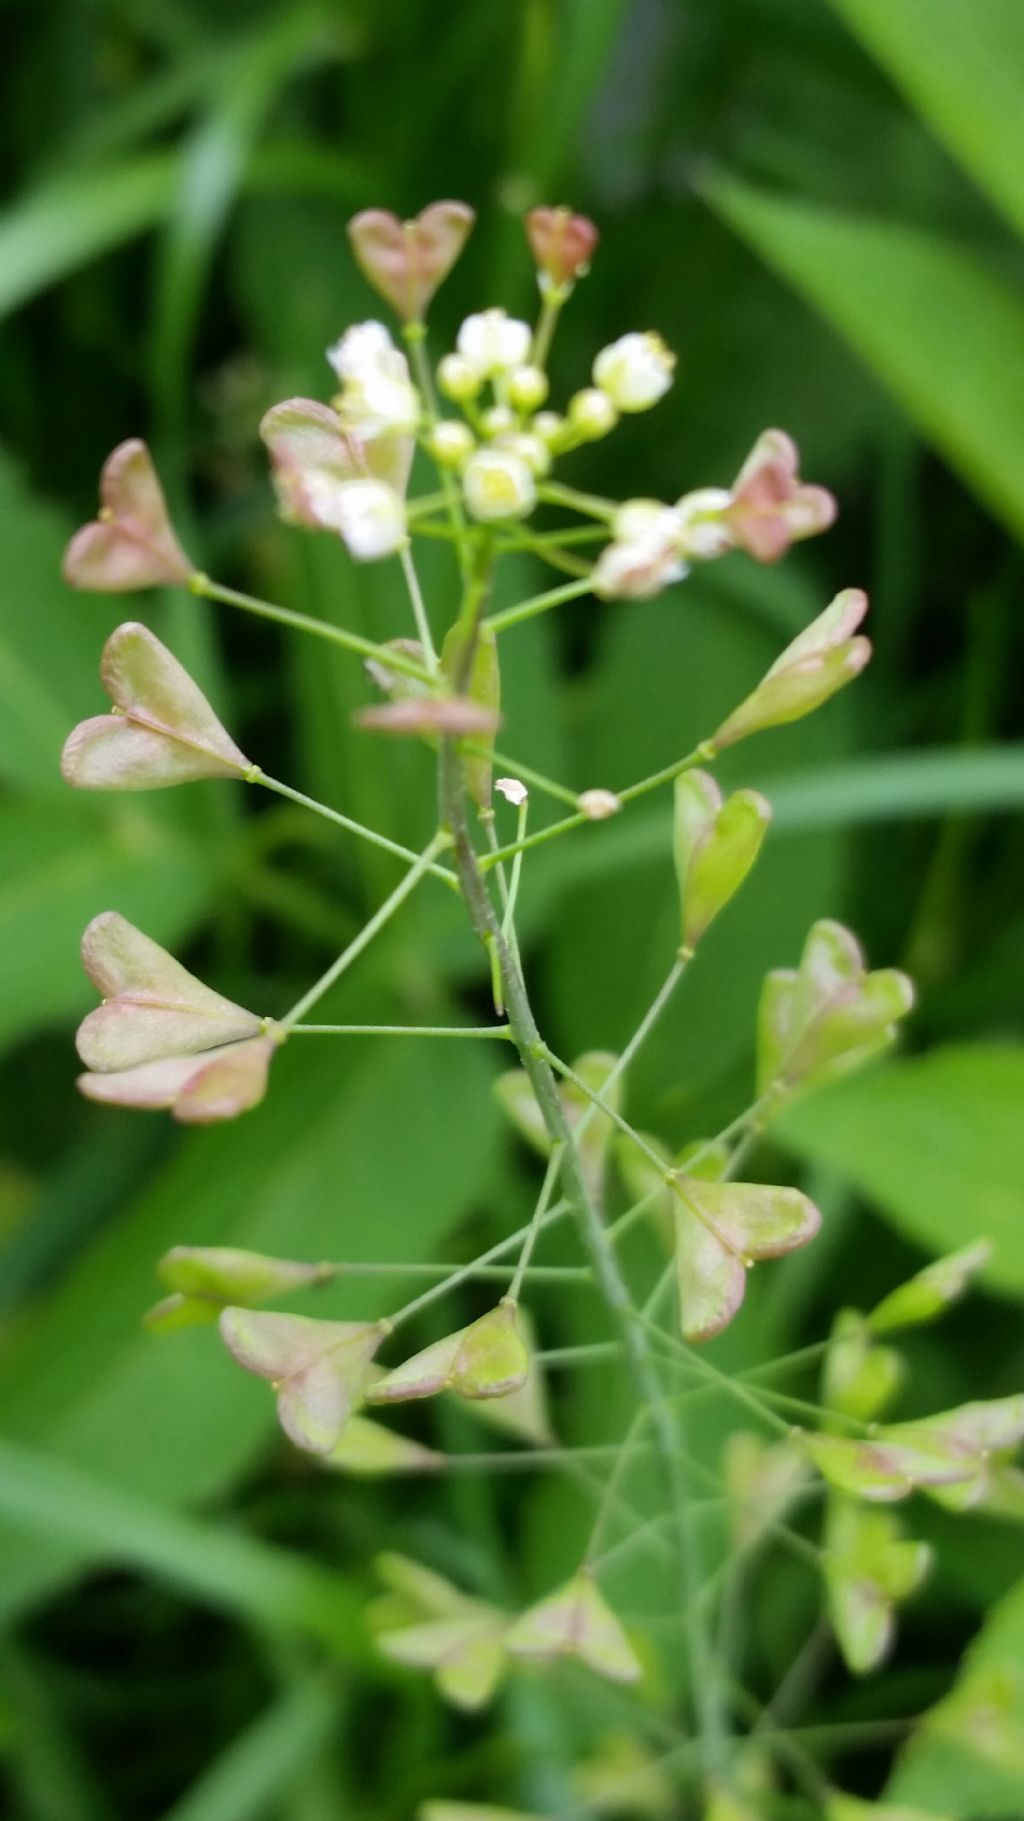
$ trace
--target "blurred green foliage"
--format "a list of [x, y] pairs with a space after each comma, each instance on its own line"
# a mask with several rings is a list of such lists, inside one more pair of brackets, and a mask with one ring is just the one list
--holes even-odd
[[[672, 399], [577, 461], [579, 485], [664, 496], [727, 480], [762, 427], [783, 424], [843, 507], [837, 530], [775, 573], [734, 561], [651, 604], [575, 605], [508, 638], [505, 746], [576, 787], [620, 784], [681, 754], [755, 681], [779, 645], [844, 584], [870, 588], [877, 660], [856, 691], [780, 738], [727, 755], [724, 778], [763, 787], [779, 811], [765, 855], [631, 1076], [632, 1116], [676, 1145], [720, 1123], [748, 1098], [755, 994], [766, 967], [792, 963], [813, 916], [849, 920], [876, 962], [909, 965], [922, 987], [911, 1058], [791, 1114], [776, 1142], [806, 1164], [829, 1217], [822, 1240], [759, 1284], [718, 1354], [731, 1370], [818, 1338], [842, 1302], [868, 1303], [921, 1258], [987, 1231], [999, 1244], [990, 1291], [913, 1351], [913, 1408], [1013, 1390], [1020, 1381], [1024, 959], [1024, 747], [1017, 744], [1024, 481], [1024, 10], [1013, 0], [633, 0], [236, 0], [10, 0], [1, 144], [11, 192], [0, 213], [0, 1715], [0, 1780], [17, 1821], [322, 1821], [339, 1815], [405, 1821], [421, 1796], [443, 1791], [558, 1812], [572, 1801], [571, 1764], [626, 1721], [603, 1691], [517, 1684], [496, 1730], [448, 1719], [421, 1686], [371, 1656], [360, 1618], [374, 1548], [413, 1546], [488, 1595], [531, 1596], [571, 1566], [586, 1506], [541, 1476], [384, 1492], [314, 1476], [275, 1441], [270, 1402], [198, 1331], [157, 1343], [138, 1329], [158, 1253], [176, 1241], [391, 1260], [467, 1255], [524, 1218], [531, 1178], [498, 1127], [488, 1090], [491, 1057], [354, 1043], [284, 1054], [272, 1098], [241, 1127], [185, 1136], [78, 1102], [70, 1025], [90, 1002], [76, 947], [89, 916], [115, 906], [241, 1001], [278, 1013], [353, 932], [397, 876], [387, 855], [330, 839], [291, 810], [254, 811], [226, 784], [153, 798], [69, 801], [56, 766], [65, 731], [103, 706], [95, 672], [117, 605], [69, 595], [58, 574], [63, 539], [92, 509], [99, 462], [127, 434], [149, 437], [191, 551], [216, 576], [382, 638], [406, 626], [397, 580], [276, 524], [255, 424], [277, 397], [326, 390], [325, 345], [375, 306], [349, 260], [342, 224], [352, 210], [464, 195], [482, 222], [437, 311], [438, 350], [471, 306], [532, 306], [521, 208], [567, 198], [600, 221], [603, 245], [558, 334], [555, 371], [577, 386], [598, 346], [629, 327], [656, 327], [682, 356]], [[172, 597], [144, 608], [266, 769], [411, 843], [423, 837], [431, 783], [420, 753], [373, 747], [348, 722], [366, 687], [358, 666]], [[660, 978], [675, 919], [665, 804], [538, 854], [525, 873], [522, 923], [550, 1037], [562, 1054], [624, 1042]], [[803, 1718], [868, 1720], [923, 1711], [953, 1686], [964, 1642], [1005, 1595], [978, 1659], [1018, 1674], [1011, 1744], [953, 1755], [938, 1720], [896, 1771], [897, 1792], [939, 1813], [1019, 1815], [1024, 1759], [1020, 1560], [1015, 1534], [968, 1516], [882, 1675], [856, 1689], [826, 1665]], [[438, 1021], [485, 999], [486, 980], [454, 906], [423, 895], [331, 1002], [346, 1020]], [[767, 1699], [814, 1621], [820, 1595], [806, 1571], [780, 1558], [748, 1597], [748, 1683]], [[591, 1371], [556, 1381], [555, 1426], [567, 1442], [616, 1434], [615, 1375]], [[830, 1763], [845, 1785], [871, 1795], [889, 1774], [890, 1738]], [[547, 1346], [591, 1338], [590, 1318], [546, 1291], [536, 1307]], [[442, 551], [424, 577], [443, 624], [455, 586]], [[714, 1407], [701, 1439], [717, 1448], [728, 1411]], [[508, 595], [542, 585], [524, 563]]]

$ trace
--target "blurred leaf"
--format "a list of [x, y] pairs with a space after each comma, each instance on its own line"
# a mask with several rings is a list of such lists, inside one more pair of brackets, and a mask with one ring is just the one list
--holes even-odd
[[31, 297], [163, 219], [169, 205], [175, 180], [176, 160], [173, 154], [157, 153], [134, 157], [108, 168], [72, 174], [65, 173], [28, 194], [0, 215], [0, 319]]
[[[231, 1244], [280, 1255], [404, 1261], [427, 1258], [475, 1197], [489, 1165], [497, 1118], [488, 1090], [489, 1062], [468, 1045], [441, 1044], [426, 1066], [418, 1045], [313, 1042], [295, 1044], [279, 1058], [273, 1092], [259, 1110], [247, 1116], [244, 1137], [227, 1128], [189, 1135], [168, 1167], [71, 1274], [20, 1345], [10, 1348], [0, 1369], [0, 1406], [6, 1431], [131, 1492], [173, 1505], [204, 1497], [234, 1479], [274, 1430], [273, 1403], [264, 1386], [237, 1370], [210, 1330], [192, 1330], [159, 1342], [140, 1330], [140, 1316], [153, 1298], [155, 1262], [171, 1244]], [[27, 1535], [3, 1540], [5, 1566], [0, 1609], [34, 1598], [78, 1558]], [[318, 1293], [318, 1312], [335, 1295], [330, 1313], [381, 1314], [402, 1294], [398, 1276], [387, 1284]], [[472, 1110], [453, 1121], [453, 1105]]]
[[364, 1662], [369, 1653], [360, 1647], [361, 1597], [350, 1582], [303, 1559], [249, 1537], [178, 1515], [79, 1469], [0, 1440], [0, 1513], [11, 1525], [82, 1549], [92, 1560], [142, 1570], [246, 1620], [278, 1630], [303, 1632], [326, 1644], [342, 1658]]
[[237, 196], [251, 153], [271, 105], [299, 65], [335, 55], [335, 46], [326, 32], [326, 13], [319, 7], [294, 7], [272, 15], [270, 24], [236, 50], [208, 112], [182, 150], [170, 218], [158, 263], [152, 343], [152, 375], [158, 415], [165, 428], [176, 424], [185, 405], [189, 358], [206, 278], [225, 220]]
[[981, 1280], [1020, 1297], [1024, 1289], [1024, 1049], [978, 1045], [940, 1048], [921, 1058], [894, 1062], [801, 1102], [781, 1115], [776, 1130], [802, 1157], [842, 1174], [907, 1237], [934, 1254], [949, 1253], [976, 1239], [990, 1237], [995, 1251]]
[[1017, 0], [973, 0], [966, 8], [960, 0], [860, 0], [830, 0], [834, 8], [887, 71], [939, 137], [1020, 232], [1024, 235], [1024, 11]]
[[766, 194], [726, 176], [716, 175], [702, 185], [707, 201], [764, 259], [834, 325], [895, 395], [917, 425], [966, 481], [1018, 536], [1024, 535], [1024, 371], [1019, 354], [1024, 341], [1024, 299], [966, 246], [886, 220], [850, 216]]
[[887, 1799], [946, 1815], [985, 1817], [985, 1821], [1018, 1821], [1024, 1777], [1024, 1580], [997, 1605], [969, 1650], [952, 1692], [925, 1717], [901, 1755], [885, 1793]]
[[338, 1699], [326, 1681], [310, 1678], [289, 1689], [237, 1737], [186, 1795], [168, 1813], [164, 1821], [251, 1821], [270, 1812], [277, 1813], [280, 1800], [287, 1795], [310, 1760], [330, 1736], [337, 1718]]

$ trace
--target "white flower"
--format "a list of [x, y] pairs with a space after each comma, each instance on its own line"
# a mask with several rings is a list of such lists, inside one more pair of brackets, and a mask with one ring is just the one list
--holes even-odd
[[524, 517], [531, 512], [536, 502], [536, 492], [533, 474], [522, 457], [513, 452], [496, 449], [479, 450], [469, 458], [463, 471], [463, 489], [466, 506], [474, 518], [485, 522]]
[[522, 781], [511, 778], [497, 778], [493, 787], [513, 806], [520, 807], [528, 800], [528, 791], [526, 786]]
[[350, 327], [344, 334], [327, 352], [327, 358], [340, 381], [361, 380], [372, 370], [383, 370], [399, 377], [407, 370], [404, 357], [395, 346], [387, 328], [378, 321], [371, 320]]
[[470, 316], [461, 325], [457, 338], [457, 351], [482, 378], [489, 378], [524, 365], [528, 360], [532, 339], [531, 328], [524, 322], [510, 318], [504, 309], [493, 308]]
[[733, 495], [729, 490], [717, 488], [702, 488], [683, 496], [677, 501], [675, 509], [681, 524], [682, 547], [688, 557], [705, 560], [722, 556], [735, 547], [736, 539], [724, 516], [733, 504]]
[[625, 503], [617, 512], [612, 523], [613, 540], [601, 553], [592, 576], [594, 592], [604, 598], [651, 598], [672, 582], [682, 579], [688, 571], [682, 556], [683, 525], [678, 511], [657, 501], [635, 500]]
[[675, 358], [658, 335], [652, 332], [633, 332], [625, 335], [599, 352], [594, 362], [593, 375], [595, 382], [609, 397], [620, 412], [638, 412], [653, 406], [668, 390], [672, 382]]
[[407, 361], [382, 324], [371, 321], [353, 326], [328, 352], [328, 359], [343, 385], [338, 408], [343, 427], [364, 442], [386, 435], [413, 435], [419, 423], [420, 399], [410, 379]]
[[405, 512], [402, 501], [394, 490], [384, 482], [373, 479], [355, 479], [338, 482], [325, 473], [319, 472], [308, 477], [312, 509], [322, 526], [339, 532], [353, 558], [359, 561], [373, 561], [392, 554], [402, 546], [406, 538]]

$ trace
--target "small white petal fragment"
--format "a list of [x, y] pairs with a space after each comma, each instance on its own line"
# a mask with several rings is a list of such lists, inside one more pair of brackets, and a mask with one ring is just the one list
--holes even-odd
[[495, 781], [494, 788], [511, 804], [516, 807], [520, 807], [528, 800], [528, 791], [526, 785], [518, 780], [510, 778], [502, 778]]

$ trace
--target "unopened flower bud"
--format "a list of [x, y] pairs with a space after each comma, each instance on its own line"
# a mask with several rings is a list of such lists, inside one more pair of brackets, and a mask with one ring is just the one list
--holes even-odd
[[551, 411], [542, 411], [537, 413], [533, 419], [532, 428], [534, 433], [541, 438], [549, 449], [553, 449], [564, 439], [567, 427], [567, 419], [559, 413]]
[[483, 375], [460, 354], [450, 353], [442, 358], [437, 369], [437, 380], [439, 388], [443, 395], [457, 403], [470, 402], [478, 396], [483, 384]]
[[710, 487], [696, 490], [681, 497], [675, 507], [679, 522], [682, 547], [689, 559], [710, 560], [726, 554], [735, 547], [736, 539], [725, 517], [733, 503], [732, 493], [725, 489]]
[[567, 287], [585, 272], [599, 239], [598, 230], [590, 220], [564, 207], [541, 206], [531, 210], [524, 219], [527, 238], [541, 276], [542, 286], [545, 278], [552, 287]]
[[862, 671], [871, 656], [871, 645], [865, 637], [854, 636], [867, 611], [867, 596], [860, 590], [850, 588], [837, 595], [828, 608], [782, 652], [755, 690], [732, 713], [712, 737], [716, 751], [759, 731], [792, 722], [815, 710]]
[[540, 367], [528, 364], [514, 368], [508, 375], [504, 384], [504, 393], [509, 403], [517, 410], [531, 412], [544, 403], [548, 395], [549, 385], [547, 377]]
[[543, 478], [551, 471], [551, 455], [545, 443], [538, 436], [525, 431], [518, 433], [502, 436], [498, 446], [520, 456], [536, 477]]
[[618, 420], [618, 412], [608, 392], [595, 387], [582, 389], [570, 398], [568, 410], [569, 421], [574, 431], [585, 440], [598, 440], [613, 430]]
[[620, 412], [637, 412], [650, 408], [667, 392], [672, 382], [675, 358], [658, 335], [652, 332], [634, 332], [625, 335], [599, 352], [594, 362], [593, 373], [595, 383], [605, 392]]
[[500, 307], [469, 315], [461, 325], [457, 338], [457, 350], [483, 379], [505, 374], [527, 362], [532, 340], [532, 331], [527, 323], [512, 318]]
[[599, 788], [591, 788], [580, 794], [577, 799], [577, 810], [591, 820], [598, 821], [608, 819], [618, 813], [622, 807], [621, 799], [610, 790]]
[[426, 443], [429, 452], [439, 465], [446, 468], [458, 468], [472, 452], [475, 446], [475, 438], [467, 425], [459, 419], [444, 419], [434, 425], [428, 433]]
[[505, 404], [496, 404], [483, 412], [480, 421], [485, 434], [492, 438], [503, 436], [515, 430], [517, 423], [516, 414]]
[[526, 517], [532, 510], [536, 502], [536, 490], [533, 476], [526, 462], [517, 454], [497, 449], [476, 451], [468, 460], [463, 471], [463, 489], [466, 505], [473, 517], [484, 522]]

